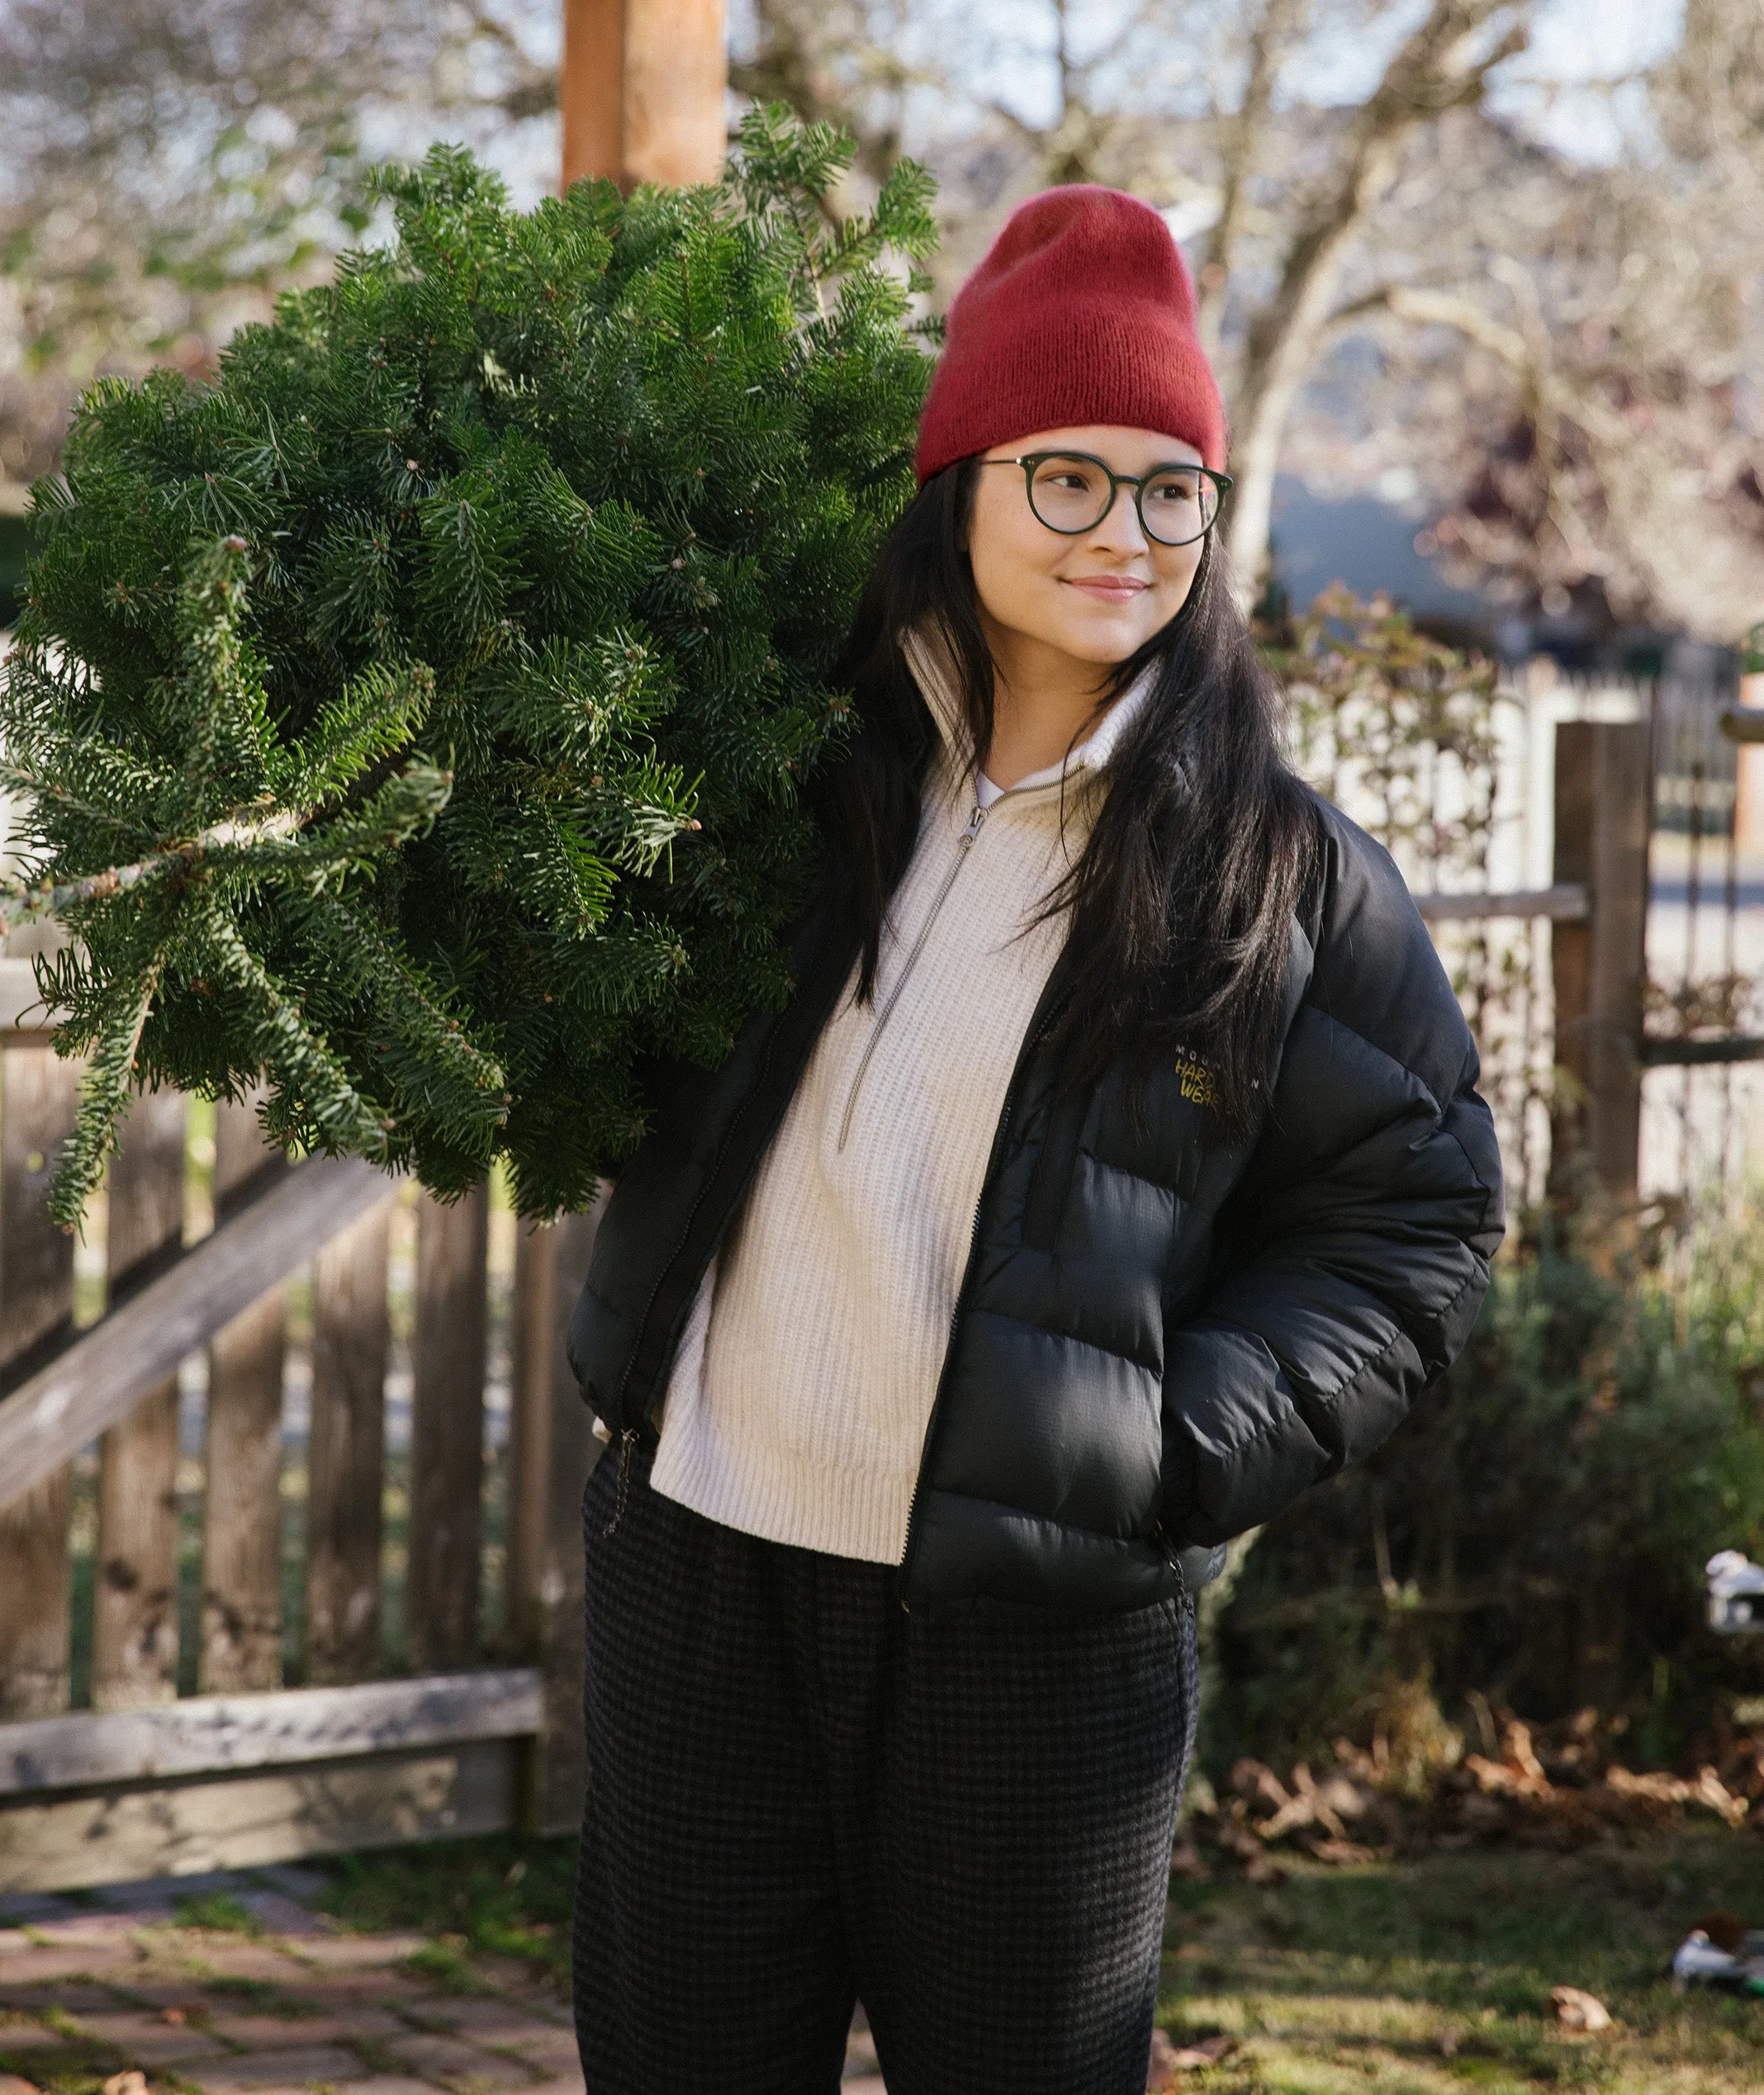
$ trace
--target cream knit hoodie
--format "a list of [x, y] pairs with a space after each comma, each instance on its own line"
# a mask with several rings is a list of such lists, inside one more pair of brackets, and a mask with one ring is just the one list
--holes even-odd
[[913, 638], [906, 656], [942, 734], [913, 855], [883, 929], [874, 1002], [857, 1004], [855, 975], [820, 1037], [739, 1215], [690, 1310], [666, 1393], [653, 1488], [709, 1518], [762, 1538], [850, 1557], [891, 1563], [901, 1557], [922, 1445], [949, 1338], [990, 1146], [1024, 1034], [1065, 936], [1064, 919], [1034, 923], [1035, 910], [1089, 834], [1104, 765], [1145, 697], [1141, 679], [1065, 761], [1002, 792], [973, 771], [956, 695], [940, 654]]

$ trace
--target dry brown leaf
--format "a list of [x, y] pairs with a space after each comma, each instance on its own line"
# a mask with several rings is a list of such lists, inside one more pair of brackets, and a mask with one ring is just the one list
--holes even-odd
[[1591, 1994], [1572, 1986], [1562, 1985], [1552, 1988], [1550, 1998], [1555, 2004], [1558, 2024], [1563, 2029], [1590, 2034], [1610, 2027], [1612, 2018], [1604, 2004]]
[[1179, 2044], [1160, 2028], [1154, 2031], [1147, 2087], [1148, 2095], [1164, 2095], [1178, 2075], [1215, 2066], [1236, 2050], [1236, 2040], [1225, 2033]]
[[1379, 1860], [1378, 1851], [1372, 1847], [1344, 1839], [1325, 1839], [1311, 1842], [1308, 1852], [1317, 1860], [1340, 1866], [1363, 1866]]

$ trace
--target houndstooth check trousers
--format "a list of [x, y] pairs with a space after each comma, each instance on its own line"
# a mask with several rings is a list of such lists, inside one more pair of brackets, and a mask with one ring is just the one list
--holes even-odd
[[1198, 1671], [1191, 1614], [1173, 1600], [1127, 1614], [1049, 1619], [923, 1619], [902, 1611], [894, 1568], [747, 1537], [650, 1491], [647, 1452], [637, 1457], [616, 1528], [616, 1462], [597, 1463], [586, 1496], [588, 1784], [576, 1893], [576, 2026], [589, 2095], [662, 2095], [709, 2086], [723, 2095], [835, 2095], [853, 2003], [861, 1998], [892, 2095], [1143, 2095], [1176, 1810], [1193, 1742]]
[[702, 2086], [727, 2095], [836, 2095], [854, 2000], [864, 2002], [890, 2095], [1142, 2095], [1145, 2083], [1175, 1813], [1195, 1732], [1197, 1674], [1192, 1614], [1174, 1602], [1104, 1618], [925, 1619], [902, 1610], [893, 1567], [773, 1544], [706, 1519], [653, 1491], [640, 1453], [615, 1527], [616, 1462], [598, 1464], [586, 1497], [587, 1785], [574, 1928], [576, 2017], [588, 2095], [666, 2095]]

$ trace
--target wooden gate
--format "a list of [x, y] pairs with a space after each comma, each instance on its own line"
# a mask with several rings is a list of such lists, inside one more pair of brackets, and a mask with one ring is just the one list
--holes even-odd
[[[0, 1890], [55, 1889], [509, 1827], [567, 1830], [581, 1810], [581, 1490], [599, 1448], [562, 1353], [561, 1334], [591, 1247], [594, 1217], [521, 1229], [493, 1274], [490, 1188], [445, 1206], [352, 1160], [287, 1162], [265, 1147], [250, 1109], [157, 1093], [135, 1103], [109, 1178], [102, 1271], [77, 1273], [74, 1243], [45, 1220], [40, 1197], [73, 1115], [78, 1074], [27, 1021], [35, 994], [27, 962], [0, 960]], [[487, 1293], [496, 1278], [507, 1358], [497, 1378], [496, 1534], [485, 1531]], [[305, 1386], [305, 1435], [285, 1431], [285, 1401]], [[213, 1112], [213, 1134], [190, 1141], [191, 1111]], [[500, 1601], [494, 1637], [485, 1636], [485, 1593]], [[189, 1365], [206, 1357], [206, 1402]]]

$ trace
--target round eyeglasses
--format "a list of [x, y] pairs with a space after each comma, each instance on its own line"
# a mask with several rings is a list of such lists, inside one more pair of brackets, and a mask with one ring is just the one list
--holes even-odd
[[1080, 535], [1098, 527], [1110, 512], [1119, 487], [1131, 487], [1140, 525], [1149, 538], [1164, 546], [1179, 547], [1203, 538], [1216, 518], [1222, 497], [1233, 484], [1231, 477], [1203, 467], [1179, 463], [1162, 464], [1140, 477], [1118, 474], [1097, 457], [1074, 452], [1053, 452], [981, 461], [1022, 467], [1031, 511], [1046, 527], [1062, 535]]

